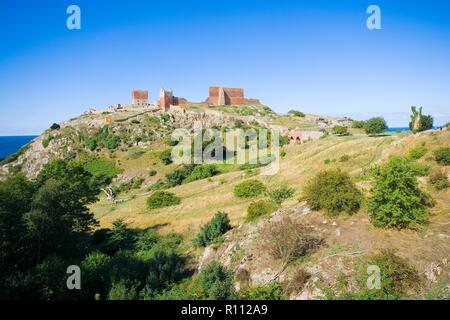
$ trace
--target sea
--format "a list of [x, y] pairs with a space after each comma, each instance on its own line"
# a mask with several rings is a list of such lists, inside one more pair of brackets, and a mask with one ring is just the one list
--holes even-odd
[[36, 137], [37, 136], [0, 136], [0, 159], [3, 159], [19, 150], [21, 147], [25, 145]]

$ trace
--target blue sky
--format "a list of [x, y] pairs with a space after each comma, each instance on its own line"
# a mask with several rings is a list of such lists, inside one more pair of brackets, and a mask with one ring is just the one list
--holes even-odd
[[[450, 1], [406, 1], [316, 0], [302, 1], [266, 0], [118, 1], [94, 0], [48, 1], [1, 0], [0, 5], [0, 135], [39, 134], [52, 123], [69, 119], [92, 107], [103, 108], [112, 104], [129, 102], [132, 88], [149, 90], [151, 100], [156, 99], [160, 87], [171, 87], [176, 95], [195, 101], [206, 99], [209, 85], [243, 87], [247, 97], [256, 98], [281, 113], [294, 108], [305, 112], [326, 115], [345, 115], [360, 119], [381, 115], [387, 119], [390, 126], [407, 126], [410, 105], [423, 105], [426, 114], [433, 114], [437, 126], [450, 120]], [[382, 30], [368, 30], [366, 26], [366, 8], [372, 4], [379, 5], [382, 15]], [[81, 7], [81, 30], [67, 30], [66, 25], [66, 9], [71, 3]]]

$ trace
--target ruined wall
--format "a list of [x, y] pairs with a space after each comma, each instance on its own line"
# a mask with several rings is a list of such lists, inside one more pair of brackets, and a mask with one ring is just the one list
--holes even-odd
[[168, 110], [173, 103], [173, 92], [169, 90], [160, 89], [160, 107], [164, 109], [164, 110]]
[[241, 88], [226, 88], [214, 86], [209, 88], [209, 94], [207, 102], [216, 105], [242, 105], [245, 103], [244, 94], [244, 90]]
[[132, 105], [137, 106], [144, 106], [148, 105], [148, 91], [146, 90], [133, 90], [131, 94], [132, 98]]

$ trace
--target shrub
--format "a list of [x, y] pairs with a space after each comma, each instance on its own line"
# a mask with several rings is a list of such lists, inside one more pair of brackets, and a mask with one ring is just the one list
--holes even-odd
[[442, 165], [450, 165], [450, 147], [443, 147], [434, 151], [434, 154], [436, 162]]
[[306, 283], [312, 275], [305, 270], [306, 269], [300, 268], [295, 271], [291, 279], [286, 280], [283, 285], [284, 285], [284, 291], [288, 294], [292, 293], [293, 292], [300, 292], [304, 287]]
[[157, 191], [149, 197], [147, 199], [147, 206], [149, 209], [153, 209], [167, 207], [180, 204], [181, 203], [181, 199], [174, 194], [170, 192], [161, 191]]
[[224, 233], [231, 229], [230, 221], [228, 216], [226, 213], [219, 211], [214, 216], [209, 222], [202, 226], [200, 231], [194, 240], [194, 243], [199, 246], [205, 247], [212, 243], [216, 242]]
[[217, 262], [213, 261], [204, 268], [200, 273], [197, 279], [199, 285], [203, 291], [206, 299], [217, 300], [226, 300], [235, 299], [237, 295], [234, 289], [233, 282], [233, 278], [232, 274], [223, 267]]
[[330, 164], [331, 160], [329, 159], [325, 159], [324, 162], [325, 166], [326, 165]]
[[367, 135], [373, 135], [381, 133], [387, 130], [388, 127], [386, 122], [384, 118], [380, 117], [376, 117], [368, 120], [364, 123], [364, 129]]
[[241, 198], [250, 198], [258, 196], [265, 192], [267, 190], [263, 183], [258, 180], [253, 179], [242, 182], [234, 187], [234, 193], [236, 197]]
[[417, 182], [417, 173], [409, 161], [400, 157], [391, 157], [384, 166], [375, 168], [372, 172], [372, 195], [368, 202], [369, 216], [372, 223], [378, 227], [394, 227], [399, 228], [412, 227], [424, 221], [426, 216], [426, 211], [427, 197], [419, 188]]
[[[360, 297], [366, 299], [380, 299], [385, 300], [400, 299], [406, 294], [407, 290], [416, 289], [421, 280], [419, 275], [415, 268], [406, 260], [396, 255], [394, 251], [389, 249], [387, 250], [382, 250], [378, 253], [373, 255], [368, 258], [366, 268], [362, 268], [361, 277], [359, 280], [359, 284], [360, 288], [364, 288], [360, 294]], [[365, 272], [368, 265], [374, 265], [380, 268], [381, 276], [381, 289], [367, 289], [367, 272]]]
[[150, 170], [149, 171], [149, 176], [155, 176], [157, 173], [157, 171], [153, 169], [152, 169]]
[[271, 282], [265, 285], [256, 286], [251, 288], [247, 288], [242, 294], [242, 298], [245, 300], [286, 300], [287, 298], [283, 292], [281, 284], [278, 282]]
[[60, 129], [60, 125], [56, 123], [53, 123], [50, 128], [52, 130], [56, 130]]
[[172, 160], [171, 149], [167, 149], [162, 152], [161, 151], [160, 157], [159, 157], [163, 164], [168, 165], [172, 163], [173, 162]]
[[344, 136], [349, 134], [348, 131], [347, 127], [339, 125], [337, 125], [332, 128], [332, 130], [333, 134], [338, 135]]
[[55, 138], [52, 136], [48, 136], [42, 140], [42, 146], [45, 148], [47, 148], [50, 142], [51, 141]]
[[434, 186], [437, 190], [441, 190], [445, 189], [449, 187], [449, 183], [448, 178], [446, 173], [440, 169], [437, 168], [431, 172], [429, 176], [429, 180], [430, 184]]
[[363, 197], [361, 193], [356, 187], [348, 174], [339, 170], [322, 170], [307, 183], [302, 198], [307, 201], [308, 205], [314, 210], [324, 209], [328, 214], [333, 215], [343, 212], [351, 214], [359, 210]]
[[276, 211], [278, 207], [276, 203], [272, 201], [264, 200], [258, 200], [260, 201], [253, 202], [248, 206], [246, 220], [248, 222], [254, 221], [259, 218], [267, 216]]
[[346, 154], [341, 156], [339, 161], [342, 162], [346, 162], [350, 160], [350, 156]]
[[295, 189], [287, 186], [282, 186], [280, 187], [275, 189], [268, 192], [268, 195], [271, 200], [277, 204], [280, 205], [286, 200], [290, 198], [294, 195], [295, 191]]
[[426, 154], [427, 150], [424, 143], [418, 145], [409, 151], [408, 156], [409, 159], [413, 160], [417, 160], [421, 158]]
[[323, 240], [314, 236], [311, 228], [297, 221], [285, 216], [280, 220], [278, 220], [266, 225], [262, 233], [264, 236], [262, 243], [265, 250], [275, 259], [279, 259], [286, 265], [296, 259], [305, 255], [314, 250], [323, 244]]
[[186, 183], [211, 177], [216, 175], [218, 172], [217, 166], [213, 164], [201, 164], [203, 165], [196, 166], [193, 170], [183, 181], [183, 183]]
[[364, 127], [365, 123], [365, 121], [353, 120], [352, 123], [352, 127], [355, 128], [362, 129]]
[[291, 110], [287, 113], [289, 114], [297, 117], [305, 117], [305, 114], [302, 112], [295, 110]]

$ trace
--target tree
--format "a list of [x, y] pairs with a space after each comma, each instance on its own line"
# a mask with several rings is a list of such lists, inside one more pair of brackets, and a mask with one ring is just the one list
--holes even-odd
[[376, 117], [370, 119], [365, 122], [364, 127], [366, 134], [370, 135], [374, 135], [379, 134], [387, 130], [388, 127], [386, 122], [384, 118], [380, 117]]
[[372, 195], [368, 202], [369, 216], [372, 223], [378, 227], [392, 227], [399, 228], [414, 227], [423, 222], [426, 218], [426, 214], [427, 196], [419, 189], [417, 181], [417, 171], [413, 164], [406, 159], [399, 157], [391, 157], [386, 164], [373, 170], [372, 175]]
[[206, 299], [217, 300], [230, 300], [236, 298], [236, 293], [233, 286], [233, 278], [232, 274], [223, 267], [217, 262], [213, 261], [204, 268], [199, 275], [198, 279], [198, 283], [205, 293]]
[[347, 127], [339, 125], [332, 127], [332, 129], [333, 133], [337, 135], [341, 135], [342, 136], [350, 134], [348, 132], [348, 131]]
[[30, 255], [31, 245], [28, 240], [28, 231], [24, 222], [24, 214], [30, 210], [31, 206], [31, 200], [34, 190], [33, 184], [22, 174], [10, 176], [5, 180], [0, 182], [0, 283], [3, 276], [13, 271], [17, 272], [26, 270], [30, 265]]
[[35, 183], [37, 189], [32, 198], [30, 210], [24, 217], [26, 223], [32, 237], [36, 244], [36, 258], [38, 262], [48, 253], [74, 257], [86, 249], [89, 233], [98, 223], [87, 207], [87, 205], [95, 201], [98, 193], [98, 188], [93, 186], [91, 182], [92, 175], [83, 168], [79, 163], [62, 160], [56, 160], [46, 165], [37, 176]]

